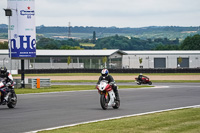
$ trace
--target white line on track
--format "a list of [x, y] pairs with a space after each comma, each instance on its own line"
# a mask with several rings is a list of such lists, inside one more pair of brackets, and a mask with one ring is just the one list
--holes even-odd
[[85, 124], [97, 122], [109, 120], [124, 118], [136, 116], [140, 116], [144, 115], [157, 113], [169, 111], [184, 109], [191, 108], [200, 108], [200, 105], [194, 105], [192, 106], [188, 106], [175, 108], [163, 110], [154, 111], [150, 112], [141, 113], [137, 114], [127, 115], [116, 117], [109, 118], [96, 120], [91, 121], [83, 122], [72, 124], [60, 126], [49, 128], [32, 131], [26, 132], [24, 133], [36, 133], [40, 131], [45, 131], [57, 129], [62, 128], [76, 126], [81, 124]]

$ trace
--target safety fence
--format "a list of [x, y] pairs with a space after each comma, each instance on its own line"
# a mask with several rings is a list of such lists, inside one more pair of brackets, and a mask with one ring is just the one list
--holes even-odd
[[[35, 78], [31, 79], [25, 79], [25, 88], [39, 88], [50, 87], [51, 85], [51, 81], [48, 77], [47, 79], [43, 78], [39, 79], [41, 78]], [[15, 85], [14, 84], [15, 88], [21, 88], [21, 83], [22, 85], [21, 79], [14, 79]]]
[[[200, 73], [200, 68], [183, 68], [167, 69], [147, 69], [143, 68], [141, 69], [109, 69], [109, 72], [112, 73]], [[25, 74], [32, 74], [49, 73], [100, 73], [101, 71], [101, 69], [27, 69], [26, 71], [25, 69]], [[21, 74], [21, 70], [18, 70], [18, 74]]]

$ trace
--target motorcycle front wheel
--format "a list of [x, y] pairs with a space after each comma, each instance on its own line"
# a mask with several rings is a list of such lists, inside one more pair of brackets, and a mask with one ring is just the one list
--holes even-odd
[[10, 108], [15, 108], [15, 107], [17, 103], [17, 96], [14, 91], [13, 92], [9, 94], [8, 101], [7, 107], [8, 106]]
[[152, 85], [152, 82], [150, 80], [148, 84], [151, 85]]
[[104, 94], [103, 93], [100, 97], [100, 102], [102, 109], [106, 110], [108, 107], [108, 103], [106, 99]]
[[115, 106], [113, 106], [114, 109], [118, 109], [120, 105], [120, 99], [119, 101], [115, 101]]

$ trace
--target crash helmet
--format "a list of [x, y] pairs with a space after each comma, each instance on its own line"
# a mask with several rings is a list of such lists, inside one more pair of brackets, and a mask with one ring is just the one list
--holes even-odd
[[7, 72], [7, 68], [5, 67], [1, 67], [0, 70], [0, 74], [5, 74]]
[[144, 74], [140, 73], [141, 76]]
[[107, 69], [103, 69], [101, 72], [101, 75], [104, 76], [108, 76], [109, 71]]

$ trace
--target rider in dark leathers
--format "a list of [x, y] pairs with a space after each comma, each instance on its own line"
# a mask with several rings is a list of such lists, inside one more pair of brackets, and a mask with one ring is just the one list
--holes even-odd
[[142, 82], [143, 81], [142, 78], [143, 76], [141, 72], [138, 77], [138, 80]]
[[[13, 83], [13, 78], [11, 74], [12, 73], [7, 72], [7, 71], [6, 67], [1, 67], [0, 70], [0, 78], [4, 79], [5, 81], [5, 87], [6, 85], [9, 89], [13, 89], [13, 85], [12, 87]], [[5, 89], [5, 91], [0, 90], [2, 92], [1, 101], [3, 101], [2, 105], [3, 104], [5, 104], [7, 100], [7, 96], [6, 98], [7, 93]]]
[[120, 100], [118, 91], [117, 86], [115, 83], [115, 82], [112, 76], [107, 73], [109, 73], [107, 69], [103, 69], [101, 72], [101, 76], [100, 76], [98, 81], [97, 84], [97, 85], [101, 83], [100, 82], [101, 80], [105, 80], [108, 81], [108, 82], [112, 87], [116, 97], [116, 100], [119, 101]]

